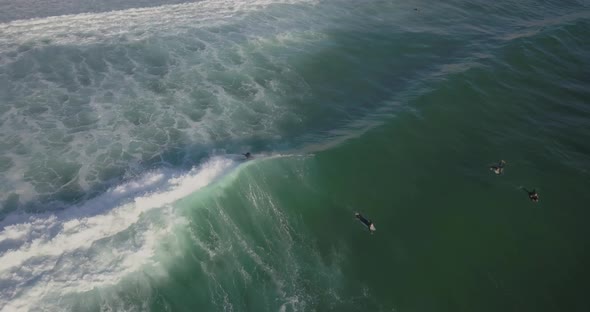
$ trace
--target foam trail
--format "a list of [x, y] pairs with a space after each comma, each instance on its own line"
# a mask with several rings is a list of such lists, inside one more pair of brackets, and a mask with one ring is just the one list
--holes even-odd
[[158, 30], [163, 32], [187, 25], [193, 27], [201, 25], [212, 26], [222, 23], [225, 19], [249, 12], [259, 10], [274, 4], [293, 4], [301, 2], [316, 2], [301, 0], [265, 0], [245, 1], [228, 0], [224, 1], [200, 1], [196, 3], [169, 5], [147, 8], [131, 9], [101, 13], [90, 13], [23, 20], [19, 20], [6, 23], [0, 23], [0, 46], [7, 45], [22, 44], [27, 42], [50, 39], [52, 43], [69, 44], [67, 43], [84, 44], [103, 40], [108, 37], [117, 36], [143, 34], [147, 31]]
[[[112, 285], [118, 282], [129, 273], [136, 271], [146, 265], [153, 264], [152, 259], [157, 244], [181, 219], [175, 215], [170, 204], [206, 186], [237, 164], [234, 160], [217, 157], [185, 174], [162, 170], [146, 174], [142, 179], [124, 184], [110, 190], [101, 196], [82, 205], [56, 213], [35, 215], [12, 215], [1, 223], [0, 242], [0, 310], [7, 311], [28, 310], [54, 298], [60, 298], [67, 293], [88, 291], [96, 287]], [[153, 212], [158, 217], [149, 218]]]

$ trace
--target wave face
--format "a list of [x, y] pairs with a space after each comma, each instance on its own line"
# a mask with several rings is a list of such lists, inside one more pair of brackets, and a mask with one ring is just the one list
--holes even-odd
[[[196, 2], [134, 1], [123, 3], [63, 2], [35, 9], [27, 2], [1, 5], [0, 32], [0, 311], [419, 311], [589, 310], [582, 284], [589, 278], [583, 264], [590, 262], [587, 246], [587, 186], [590, 182], [590, 88], [590, 54], [587, 39], [590, 32], [590, 6], [584, 1], [507, 2], [453, 1], [444, 3], [379, 1], [209, 0]], [[353, 218], [357, 210], [375, 221], [378, 231], [371, 235]], [[538, 206], [529, 206], [520, 187], [537, 188], [542, 199]], [[506, 158], [506, 175], [490, 177], [487, 164]], [[249, 150], [255, 156], [247, 161], [241, 154]]]

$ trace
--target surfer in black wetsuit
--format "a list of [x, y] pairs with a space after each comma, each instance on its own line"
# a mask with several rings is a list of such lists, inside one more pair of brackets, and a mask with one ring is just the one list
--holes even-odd
[[494, 173], [498, 175], [503, 173], [504, 167], [504, 165], [507, 163], [503, 160], [502, 160], [496, 165], [490, 166], [490, 170], [494, 172]]
[[375, 231], [376, 229], [372, 221], [365, 218], [359, 213], [355, 213], [355, 217], [361, 221], [371, 232]]
[[246, 153], [242, 155], [244, 155], [246, 159], [250, 159], [251, 157], [251, 153], [249, 152]]
[[539, 201], [539, 196], [535, 189], [531, 190], [533, 191], [528, 191], [527, 189], [523, 187], [522, 189], [529, 194], [528, 195], [528, 196], [531, 201], [535, 202], [535, 203]]

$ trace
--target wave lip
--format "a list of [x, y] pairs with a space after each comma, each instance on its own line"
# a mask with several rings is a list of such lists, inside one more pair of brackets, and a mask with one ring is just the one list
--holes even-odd
[[184, 174], [168, 170], [159, 170], [144, 175], [141, 179], [123, 184], [110, 190], [104, 194], [77, 207], [72, 207], [59, 212], [35, 215], [23, 214], [8, 216], [0, 225], [0, 301], [0, 311], [27, 310], [37, 307], [47, 299], [58, 298], [70, 293], [88, 291], [97, 287], [114, 285], [127, 275], [151, 264], [158, 241], [167, 235], [182, 219], [174, 213], [172, 203], [208, 185], [238, 164], [233, 160], [221, 157], [214, 157], [199, 167]]

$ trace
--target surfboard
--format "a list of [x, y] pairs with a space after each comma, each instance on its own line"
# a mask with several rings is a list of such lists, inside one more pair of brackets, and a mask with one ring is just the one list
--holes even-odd
[[372, 232], [376, 231], [376, 228], [373, 223], [368, 220], [365, 218], [359, 213], [355, 213], [355, 217], [365, 226]]

